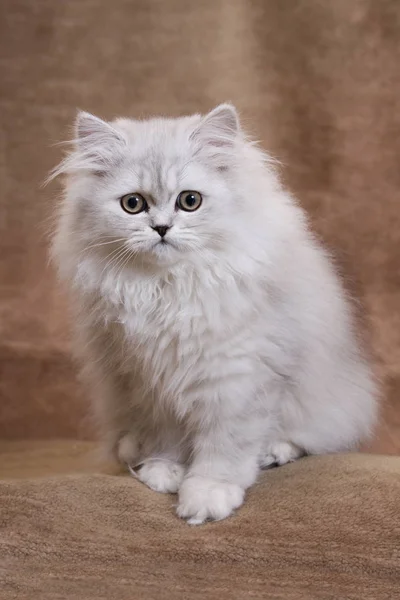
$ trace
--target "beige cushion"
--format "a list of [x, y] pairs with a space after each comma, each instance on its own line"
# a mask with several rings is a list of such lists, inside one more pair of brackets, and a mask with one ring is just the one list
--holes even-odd
[[306, 458], [294, 464], [263, 473], [258, 483], [248, 494], [245, 506], [228, 520], [193, 528], [178, 519], [174, 512], [175, 496], [157, 494], [130, 477], [107, 474], [93, 468], [91, 444], [49, 441], [46, 445], [23, 442], [0, 445], [0, 509], [2, 530], [0, 536], [0, 562], [3, 584], [0, 599], [21, 598], [47, 600], [70, 598], [77, 600], [205, 599], [280, 598], [287, 600], [315, 598], [394, 599], [400, 596], [400, 458], [356, 454]]

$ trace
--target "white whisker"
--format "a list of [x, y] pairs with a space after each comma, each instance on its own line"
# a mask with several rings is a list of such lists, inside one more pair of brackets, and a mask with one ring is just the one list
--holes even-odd
[[114, 238], [109, 241], [98, 243], [92, 244], [84, 248], [79, 254], [83, 254], [92, 249], [95, 248], [101, 247], [106, 245], [110, 245], [115, 243], [124, 242], [126, 241], [126, 238]]

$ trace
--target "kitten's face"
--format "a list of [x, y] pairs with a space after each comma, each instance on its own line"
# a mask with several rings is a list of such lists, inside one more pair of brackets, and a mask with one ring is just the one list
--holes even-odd
[[76, 168], [71, 189], [78, 216], [76, 226], [82, 233], [86, 244], [118, 266], [124, 261], [137, 260], [147, 263], [167, 264], [195, 257], [214, 256], [233, 241], [240, 226], [238, 214], [240, 210], [232, 182], [235, 148], [239, 134], [236, 113], [231, 106], [222, 105], [204, 118], [197, 116], [175, 120], [159, 119], [141, 122], [120, 119], [110, 125], [84, 112], [78, 119], [78, 145], [76, 154], [72, 158], [84, 165]]
[[123, 244], [136, 255], [140, 255], [147, 261], [166, 262], [179, 260], [193, 252], [209, 251], [216, 250], [228, 234], [227, 230], [232, 201], [229, 187], [223, 177], [216, 172], [212, 172], [196, 161], [186, 163], [187, 157], [170, 157], [160, 149], [159, 154], [141, 161], [138, 157], [133, 158], [135, 147], [133, 151], [120, 167], [110, 171], [106, 176], [93, 182], [93, 194], [87, 201], [87, 224], [94, 223], [98, 234], [124, 240]]

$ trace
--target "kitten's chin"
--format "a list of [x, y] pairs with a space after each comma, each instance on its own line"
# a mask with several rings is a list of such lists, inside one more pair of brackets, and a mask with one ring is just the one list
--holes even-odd
[[137, 249], [136, 256], [140, 257], [138, 262], [148, 265], [148, 267], [161, 268], [163, 269], [171, 267], [183, 262], [191, 261], [198, 252], [198, 250], [184, 244], [176, 242], [175, 240], [166, 240], [164, 241], [160, 241], [151, 245], [147, 245], [140, 250]]
[[156, 265], [166, 266], [175, 264], [180, 261], [184, 258], [185, 254], [174, 242], [165, 240], [158, 242], [151, 247], [146, 253], [148, 260], [152, 263]]

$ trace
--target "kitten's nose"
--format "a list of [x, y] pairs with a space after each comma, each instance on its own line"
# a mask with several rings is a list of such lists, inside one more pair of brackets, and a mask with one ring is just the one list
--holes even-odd
[[161, 236], [159, 237], [164, 237], [169, 229], [171, 227], [164, 225], [158, 225], [160, 226], [155, 226], [151, 227]]

